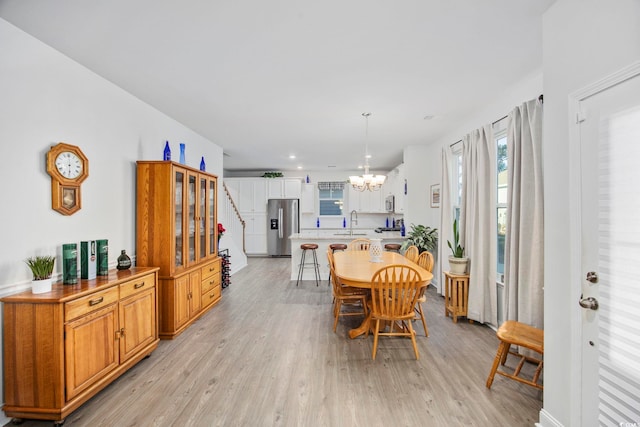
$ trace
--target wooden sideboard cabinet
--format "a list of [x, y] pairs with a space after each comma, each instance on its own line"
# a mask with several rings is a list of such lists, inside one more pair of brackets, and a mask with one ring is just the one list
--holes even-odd
[[137, 265], [159, 266], [159, 335], [161, 339], [172, 339], [183, 331], [194, 321], [221, 299], [220, 274], [220, 261], [217, 244], [217, 176], [170, 161], [137, 161], [137, 213], [136, 217]]
[[158, 268], [135, 267], [125, 271], [111, 270], [108, 275], [91, 280], [81, 280], [75, 285], [54, 284], [51, 292], [38, 294], [27, 291], [2, 298], [4, 323], [3, 327], [5, 414], [16, 419], [26, 418], [48, 420], [60, 423], [72, 412], [138, 362], [155, 350], [159, 342], [157, 292]]

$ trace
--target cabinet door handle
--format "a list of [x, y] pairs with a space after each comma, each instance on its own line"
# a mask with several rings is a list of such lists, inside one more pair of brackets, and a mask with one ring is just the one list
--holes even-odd
[[213, 285], [215, 282], [215, 280], [210, 280], [209, 285]]
[[138, 289], [143, 287], [145, 284], [145, 282], [141, 282], [143, 283], [139, 283], [134, 285], [134, 289]]
[[210, 296], [210, 298], [214, 298], [215, 297], [215, 293], [211, 293]]
[[105, 297], [100, 297], [89, 301], [89, 305], [92, 306], [98, 305], [99, 304], [103, 302], [104, 298]]
[[210, 267], [209, 271], [212, 272], [215, 270], [215, 267]]

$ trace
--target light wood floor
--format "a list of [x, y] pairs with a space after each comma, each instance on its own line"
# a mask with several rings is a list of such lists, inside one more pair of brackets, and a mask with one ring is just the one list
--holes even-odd
[[[495, 332], [486, 327], [460, 320], [457, 325], [443, 315], [443, 299], [431, 289], [425, 307], [430, 336], [425, 338], [420, 322], [415, 322], [421, 359], [416, 362], [409, 339], [381, 337], [376, 361], [371, 360], [372, 336], [349, 340], [346, 331], [360, 323], [360, 317], [341, 318], [336, 334], [332, 332], [332, 297], [326, 281], [318, 287], [306, 280], [298, 287], [289, 278], [290, 259], [250, 258], [248, 267], [233, 276], [231, 286], [223, 291], [223, 300], [174, 341], [162, 341], [155, 352], [68, 417], [64, 426], [400, 426], [532, 426], [537, 420], [542, 404], [542, 392], [497, 375], [491, 390], [484, 387], [497, 347]], [[46, 422], [24, 421], [24, 427], [52, 425]], [[515, 359], [510, 359], [507, 365], [515, 366]]]

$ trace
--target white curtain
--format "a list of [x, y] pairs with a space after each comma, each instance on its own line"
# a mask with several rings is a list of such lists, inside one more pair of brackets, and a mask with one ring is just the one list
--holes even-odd
[[487, 125], [470, 133], [463, 138], [463, 173], [460, 230], [462, 245], [465, 249], [465, 254], [469, 259], [469, 287], [468, 318], [483, 323], [497, 324], [496, 258], [497, 244], [497, 226], [496, 197], [497, 182], [496, 171], [496, 159], [497, 149], [493, 134], [492, 125]]
[[507, 308], [505, 319], [519, 321], [543, 329], [543, 233], [544, 229], [543, 216], [542, 137], [542, 101], [535, 99], [516, 107], [508, 116], [507, 150], [508, 154], [508, 192], [507, 227], [505, 250], [505, 287]]
[[452, 195], [452, 185], [451, 181], [452, 173], [452, 152], [451, 147], [447, 146], [442, 149], [442, 171], [440, 197], [440, 227], [438, 235], [438, 249], [441, 277], [437, 284], [437, 289], [439, 294], [443, 293], [444, 276], [442, 272], [449, 270], [448, 257], [450, 250], [447, 245], [447, 240], [453, 240], [452, 235], [453, 214]]

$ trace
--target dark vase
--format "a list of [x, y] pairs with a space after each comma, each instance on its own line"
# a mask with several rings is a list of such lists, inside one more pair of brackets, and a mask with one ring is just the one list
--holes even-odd
[[130, 268], [132, 263], [130, 257], [127, 255], [125, 250], [121, 250], [121, 254], [117, 259], [117, 269], [120, 270], [125, 270]]

